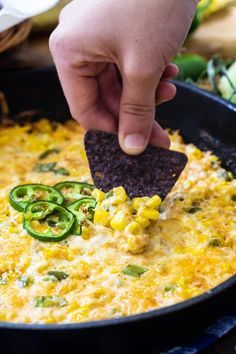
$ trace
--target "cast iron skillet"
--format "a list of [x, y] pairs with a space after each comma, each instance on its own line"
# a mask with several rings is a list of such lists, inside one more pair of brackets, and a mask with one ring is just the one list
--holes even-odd
[[[187, 335], [191, 335], [224, 312], [234, 301], [236, 293], [236, 275], [210, 291], [197, 297], [169, 307], [123, 318], [76, 324], [41, 325], [27, 324], [0, 323], [0, 351], [4, 354], [22, 353], [27, 354], [57, 353], [70, 354], [108, 354], [157, 353], [167, 345], [176, 344]], [[193, 87], [177, 82], [178, 94], [173, 101], [158, 108], [157, 113], [157, 118], [163, 126], [175, 129], [178, 128], [187, 142], [193, 142], [204, 150], [211, 149], [222, 159], [224, 165], [236, 175], [236, 107], [219, 98]], [[69, 117], [68, 108], [63, 95], [54, 68], [0, 74], [0, 91], [4, 92], [8, 101], [12, 115], [17, 119], [28, 119], [36, 119], [44, 114], [48, 117], [62, 121]], [[24, 111], [32, 111], [29, 113], [18, 115]]]

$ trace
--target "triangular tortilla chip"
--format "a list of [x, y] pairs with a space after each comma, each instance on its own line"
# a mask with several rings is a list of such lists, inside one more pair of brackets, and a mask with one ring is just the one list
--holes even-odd
[[91, 174], [96, 187], [106, 192], [117, 186], [123, 186], [130, 197], [159, 195], [163, 200], [174, 186], [187, 162], [187, 158], [185, 154], [178, 152], [152, 146], [148, 146], [146, 150], [141, 154], [136, 156], [131, 156], [124, 153], [121, 149], [118, 142], [118, 137], [114, 134], [98, 131], [88, 131], [85, 136], [85, 147], [90, 167]]

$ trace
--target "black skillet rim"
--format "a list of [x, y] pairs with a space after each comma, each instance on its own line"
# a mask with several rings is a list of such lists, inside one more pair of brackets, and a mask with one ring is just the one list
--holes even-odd
[[[222, 105], [226, 108], [236, 113], [236, 104], [234, 104], [223, 98], [215, 94], [208, 91], [202, 89], [198, 87], [193, 84], [189, 84], [178, 80], [171, 80], [176, 86], [178, 90], [178, 87], [195, 93], [199, 96], [202, 96], [218, 103]], [[37, 74], [39, 75], [45, 73], [53, 73], [57, 75], [54, 65], [50, 65], [40, 68], [32, 68], [17, 70], [12, 70], [4, 72], [0, 72], [0, 80], [5, 78], [17, 77], [18, 76], [20, 77], [25, 75], [26, 74]]]
[[222, 105], [226, 108], [236, 113], [236, 104], [234, 104], [227, 100], [215, 94], [205, 90], [198, 87], [193, 84], [190, 84], [183, 82], [175, 80], [172, 80], [174, 84], [178, 87], [183, 88], [190, 91], [195, 93], [199, 96], [202, 96], [206, 98], [216, 102]]
[[[139, 321], [144, 321], [154, 317], [159, 318], [169, 314], [173, 314], [190, 308], [198, 304], [200, 304], [215, 297], [221, 293], [228, 290], [230, 291], [231, 287], [235, 286], [236, 282], [236, 275], [230, 276], [230, 278], [211, 289], [198, 296], [189, 299], [176, 304], [133, 315], [116, 318], [94, 321], [74, 323], [52, 324], [31, 324], [7, 322], [0, 321], [0, 329], [40, 331], [77, 330], [81, 330], [91, 328], [111, 327], [124, 324], [128, 324]], [[199, 96], [203, 96], [208, 99], [212, 100], [222, 105], [229, 110], [236, 113], [236, 106], [228, 101], [202, 89], [192, 85], [177, 81], [174, 82], [176, 86], [194, 92]], [[54, 71], [54, 67], [50, 66], [42, 69], [30, 69], [31, 73], [38, 73]], [[1, 74], [2, 77], [12, 76], [17, 74], [22, 75], [29, 70], [23, 70], [19, 72], [12, 71], [7, 73]]]

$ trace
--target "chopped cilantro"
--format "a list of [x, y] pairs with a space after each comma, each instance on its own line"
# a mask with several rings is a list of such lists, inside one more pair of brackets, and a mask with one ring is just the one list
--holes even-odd
[[137, 278], [138, 278], [148, 270], [146, 269], [145, 269], [137, 265], [134, 265], [130, 264], [128, 265], [122, 270], [123, 274]]
[[221, 247], [221, 241], [218, 239], [213, 239], [209, 241], [208, 246], [213, 247]]
[[40, 173], [45, 172], [52, 172], [54, 169], [57, 163], [55, 162], [48, 162], [50, 163], [40, 164], [42, 163], [37, 163], [34, 168], [33, 171], [36, 172]]
[[56, 295], [52, 295], [54, 296], [39, 296], [35, 297], [35, 307], [41, 307], [45, 308], [54, 307], [62, 307], [67, 305], [68, 303], [64, 298]]
[[24, 288], [30, 286], [33, 282], [33, 281], [32, 277], [24, 275], [23, 275], [19, 277], [18, 280], [18, 285], [20, 288]]
[[70, 174], [70, 173], [66, 168], [62, 167], [61, 167], [57, 169], [53, 169], [52, 172], [54, 172], [54, 174], [64, 175], [65, 176], [69, 176]]
[[70, 276], [66, 273], [62, 271], [49, 271], [47, 274], [50, 276], [54, 277], [59, 281], [64, 280]]
[[49, 155], [54, 154], [58, 154], [60, 151], [60, 149], [56, 148], [51, 148], [53, 149], [49, 149], [44, 152], [39, 156], [39, 160], [41, 160], [46, 159]]
[[185, 209], [188, 213], [193, 214], [198, 213], [196, 212], [203, 210], [198, 206], [194, 206], [193, 204], [193, 206], [187, 209]]

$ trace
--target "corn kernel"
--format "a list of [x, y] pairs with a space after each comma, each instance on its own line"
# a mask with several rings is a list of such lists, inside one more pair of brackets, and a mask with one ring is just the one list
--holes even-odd
[[136, 222], [143, 228], [146, 228], [150, 223], [149, 219], [141, 216], [137, 216], [136, 218]]
[[133, 209], [138, 210], [142, 205], [143, 203], [144, 205], [144, 201], [143, 198], [139, 197], [135, 197], [137, 198], [133, 198], [132, 201], [132, 205]]
[[94, 197], [97, 202], [102, 202], [105, 198], [106, 196], [104, 192], [96, 188], [96, 189], [93, 190], [92, 195]]
[[155, 195], [149, 199], [146, 203], [146, 206], [153, 209], [157, 209], [160, 205], [162, 201], [160, 197], [157, 195]]
[[143, 252], [148, 243], [148, 236], [146, 235], [129, 235], [128, 239], [127, 240], [128, 247], [130, 252], [135, 253], [133, 254], [141, 253]]
[[84, 227], [83, 225], [82, 232], [82, 238], [86, 240], [89, 239], [90, 235], [90, 229], [88, 227]]
[[110, 216], [108, 211], [101, 209], [99, 209], [95, 211], [94, 216], [94, 223], [97, 224], [104, 226], [107, 226], [108, 225], [110, 220]]
[[144, 208], [139, 211], [139, 215], [145, 218], [156, 221], [157, 219], [158, 221], [159, 216], [159, 212], [157, 210], [149, 208]]
[[122, 210], [118, 212], [117, 212], [113, 218], [112, 219], [110, 223], [111, 227], [114, 229], [119, 231], [124, 230], [128, 223], [128, 219], [126, 214]]
[[141, 207], [145, 205], [146, 201], [147, 203], [150, 198], [148, 197], [135, 197], [137, 198], [133, 198], [132, 201], [132, 205], [133, 209], [137, 210]]
[[134, 221], [133, 221], [127, 225], [126, 230], [129, 233], [133, 234], [137, 234], [141, 231], [140, 228], [140, 224]]
[[125, 189], [122, 187], [117, 187], [113, 189], [114, 196], [113, 199], [113, 203], [115, 204], [119, 204], [125, 202], [127, 199], [127, 195]]
[[203, 153], [202, 152], [200, 149], [197, 148], [193, 151], [192, 156], [197, 159], [203, 158], [202, 157]]

